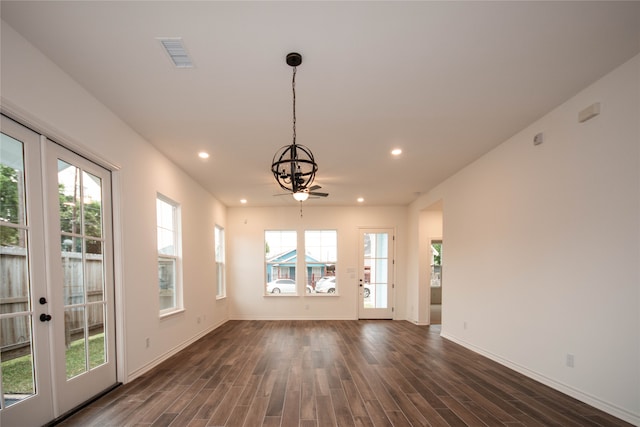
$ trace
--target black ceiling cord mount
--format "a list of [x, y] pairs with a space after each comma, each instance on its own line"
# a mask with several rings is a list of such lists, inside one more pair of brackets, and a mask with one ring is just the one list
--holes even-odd
[[302, 62], [302, 57], [299, 53], [293, 52], [286, 55], [286, 63], [293, 68], [292, 85], [293, 103], [293, 114], [292, 127], [293, 133], [292, 140], [292, 144], [280, 148], [276, 153], [273, 158], [271, 170], [279, 186], [284, 190], [293, 195], [294, 199], [301, 202], [305, 200], [310, 196], [323, 197], [329, 196], [327, 193], [317, 193], [312, 191], [321, 187], [312, 185], [314, 181], [318, 166], [310, 149], [303, 145], [297, 144], [296, 139], [296, 99], [295, 84], [297, 68]]
[[289, 66], [294, 67], [301, 65], [302, 61], [302, 55], [296, 52], [293, 52], [286, 55], [286, 62]]

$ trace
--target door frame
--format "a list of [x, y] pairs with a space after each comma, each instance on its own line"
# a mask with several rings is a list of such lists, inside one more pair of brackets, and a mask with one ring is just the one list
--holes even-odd
[[[358, 227], [358, 270], [357, 303], [356, 312], [358, 320], [371, 319], [395, 319], [396, 314], [395, 309], [395, 290], [396, 270], [395, 272], [396, 244], [395, 240], [396, 232], [395, 227]], [[388, 285], [387, 300], [389, 307], [386, 309], [365, 309], [363, 305], [364, 304], [363, 287], [359, 284], [364, 282], [364, 258], [363, 235], [366, 233], [382, 233], [387, 232], [389, 236], [388, 259]], [[379, 310], [377, 315], [372, 311], [367, 315], [363, 310]]]

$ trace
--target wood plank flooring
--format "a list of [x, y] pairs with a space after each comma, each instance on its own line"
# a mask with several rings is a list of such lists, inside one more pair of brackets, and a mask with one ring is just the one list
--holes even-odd
[[628, 424], [508, 369], [439, 336], [440, 328], [419, 326], [403, 321], [230, 321], [135, 381], [118, 388], [61, 423], [65, 426], [288, 426], [311, 427], [338, 426], [623, 426]]

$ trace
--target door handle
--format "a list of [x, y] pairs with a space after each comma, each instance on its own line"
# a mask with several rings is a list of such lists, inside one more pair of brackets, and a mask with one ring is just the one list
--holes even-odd
[[47, 322], [51, 320], [52, 318], [52, 316], [48, 314], [42, 313], [39, 318], [41, 322]]
[[42, 305], [47, 304], [47, 302], [46, 298], [42, 297], [39, 299], [39, 303]]

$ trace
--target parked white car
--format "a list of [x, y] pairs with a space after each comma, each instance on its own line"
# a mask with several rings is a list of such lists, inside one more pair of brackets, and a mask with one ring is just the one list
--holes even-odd
[[316, 282], [315, 289], [315, 293], [335, 293], [336, 289], [335, 290], [336, 282], [336, 276], [330, 277], [323, 277]]
[[272, 294], [287, 293], [296, 293], [296, 282], [291, 279], [277, 279], [272, 281], [267, 284], [267, 292]]
[[[296, 287], [296, 282], [291, 279], [277, 279], [267, 283], [267, 292], [273, 294], [287, 293], [294, 294], [297, 292]], [[311, 292], [311, 286], [306, 286], [306, 292], [309, 293]]]

